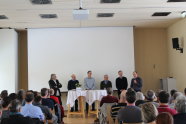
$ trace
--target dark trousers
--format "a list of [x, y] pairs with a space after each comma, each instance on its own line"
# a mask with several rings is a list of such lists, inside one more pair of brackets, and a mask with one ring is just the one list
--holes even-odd
[[75, 111], [78, 111], [78, 100], [76, 98], [74, 107], [71, 107], [71, 112], [73, 112], [75, 107]]
[[121, 92], [122, 91], [118, 90], [118, 97], [120, 100], [120, 96]]
[[[86, 102], [86, 110], [88, 113], [89, 106], [88, 102], [87, 104]], [[95, 101], [92, 105], [92, 110], [95, 110]]]
[[57, 96], [60, 103], [61, 106], [62, 104], [61, 96]]

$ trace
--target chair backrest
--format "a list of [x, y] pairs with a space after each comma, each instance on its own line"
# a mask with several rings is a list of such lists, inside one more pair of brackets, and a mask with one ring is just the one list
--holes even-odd
[[105, 103], [100, 107], [100, 111], [104, 116], [105, 118], [107, 115], [107, 108], [112, 106], [113, 105], [117, 104], [115, 103]]

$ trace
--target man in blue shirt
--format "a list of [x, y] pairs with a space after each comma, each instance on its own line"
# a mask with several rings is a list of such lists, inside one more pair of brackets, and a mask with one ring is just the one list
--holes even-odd
[[[88, 71], [87, 74], [89, 76], [84, 79], [84, 86], [85, 90], [94, 90], [96, 86], [96, 84], [95, 80], [92, 76], [92, 71]], [[95, 103], [93, 103], [92, 106], [92, 111], [95, 111]], [[89, 109], [88, 103], [86, 103], [86, 110], [88, 113], [88, 107]]]
[[25, 117], [37, 118], [41, 120], [42, 122], [44, 120], [44, 116], [41, 109], [38, 107], [33, 105], [32, 103], [34, 99], [34, 94], [30, 92], [29, 91], [26, 95], [25, 102], [26, 100], [26, 104], [22, 107], [21, 114]]

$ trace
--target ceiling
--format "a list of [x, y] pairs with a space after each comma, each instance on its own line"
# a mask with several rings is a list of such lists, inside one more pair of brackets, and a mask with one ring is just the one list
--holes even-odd
[[[30, 28], [39, 28], [62, 27], [86, 27], [109, 26], [125, 26], [148, 27], [167, 27], [173, 23], [181, 18], [181, 12], [186, 10], [186, 2], [167, 3], [167, 0], [123, 0], [119, 3], [115, 3], [111, 4], [111, 3], [106, 4], [100, 3], [100, 0], [82, 0], [83, 8], [88, 9], [90, 12], [88, 20], [81, 21], [73, 20], [72, 10], [79, 8], [79, 0], [52, 0], [52, 4], [46, 5], [34, 5], [28, 0], [0, 0], [0, 15], [6, 15], [9, 19], [0, 19], [0, 27], [7, 27], [19, 29]], [[150, 16], [155, 12], [173, 12], [169, 15], [164, 17], [154, 17]], [[39, 15], [41, 14], [57, 14], [58, 18], [54, 19], [42, 19]], [[114, 17], [106, 18], [98, 18], [96, 13], [115, 13]]]

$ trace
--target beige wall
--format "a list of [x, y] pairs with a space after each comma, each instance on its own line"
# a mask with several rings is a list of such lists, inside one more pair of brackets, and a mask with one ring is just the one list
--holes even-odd
[[178, 90], [183, 91], [184, 88], [186, 88], [186, 56], [186, 51], [183, 52], [185, 53], [181, 53], [172, 48], [172, 38], [175, 37], [179, 37], [183, 42], [183, 44], [186, 44], [186, 19], [182, 19], [184, 20], [179, 21], [172, 25], [167, 29], [168, 39], [168, 55], [169, 67], [168, 65], [169, 71], [169, 75], [175, 77], [177, 81], [177, 86]]
[[135, 57], [135, 62], [136, 70], [143, 79], [144, 82], [143, 87], [143, 92], [144, 92], [150, 89], [156, 90], [160, 88], [160, 79], [168, 76], [168, 67], [167, 62], [168, 64], [167, 51], [167, 34], [166, 29], [160, 28], [149, 28], [151, 29], [145, 28], [146, 29], [140, 28], [138, 28], [134, 30], [134, 37]]

